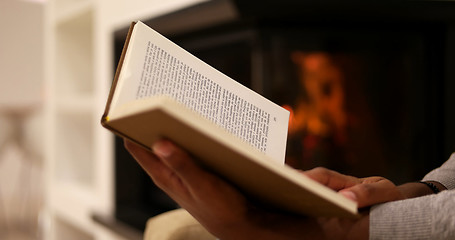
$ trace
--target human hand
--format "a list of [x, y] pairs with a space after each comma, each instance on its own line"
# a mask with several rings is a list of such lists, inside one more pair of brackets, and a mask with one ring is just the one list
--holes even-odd
[[191, 214], [212, 233], [224, 239], [234, 239], [239, 236], [248, 236], [247, 230], [251, 231], [247, 225], [238, 219], [245, 218], [249, 211], [247, 204], [246, 199], [232, 187], [220, 179], [196, 165], [192, 160], [188, 154], [167, 140], [159, 141], [152, 147], [153, 153], [148, 151], [125, 139], [125, 146], [132, 155], [153, 180], [155, 184], [159, 187]]
[[257, 206], [249, 200], [234, 187], [215, 175], [199, 167], [187, 153], [169, 141], [163, 140], [158, 142], [152, 147], [153, 153], [125, 139], [125, 145], [128, 150], [153, 180], [157, 186], [162, 189], [182, 207], [195, 217], [206, 229], [216, 236], [224, 240], [234, 239], [238, 240], [251, 238], [267, 240], [292, 239], [347, 239], [361, 234], [365, 240], [368, 235], [368, 216], [357, 220], [319, 219], [305, 217], [271, 211]]
[[370, 206], [381, 203], [391, 201], [400, 200], [405, 198], [405, 196], [395, 184], [389, 180], [383, 177], [377, 177], [357, 178], [352, 176], [344, 175], [328, 169], [319, 167], [314, 169], [304, 172], [305, 175], [336, 191], [348, 198], [357, 202], [359, 208]]

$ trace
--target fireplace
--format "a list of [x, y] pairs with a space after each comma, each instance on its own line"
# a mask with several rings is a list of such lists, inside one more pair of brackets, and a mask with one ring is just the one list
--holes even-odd
[[[452, 67], [455, 62], [455, 19], [447, 9], [454, 10], [453, 4], [445, 5], [439, 2], [369, 3], [304, 2], [287, 0], [278, 2], [274, 1], [211, 1], [145, 22], [186, 49], [234, 79], [260, 93], [291, 111], [291, 115], [286, 163], [296, 168], [305, 169], [322, 166], [359, 177], [375, 175], [385, 176], [398, 184], [419, 179], [429, 170], [441, 164], [455, 149], [455, 114], [454, 110], [455, 73]], [[179, 207], [156, 187], [124, 150], [122, 140], [116, 139], [116, 218], [142, 230], [148, 217]], [[126, 28], [115, 33], [117, 60], [122, 47]], [[208, 20], [204, 22], [199, 16], [205, 16]], [[255, 4], [261, 4], [262, 8], [255, 8]]]

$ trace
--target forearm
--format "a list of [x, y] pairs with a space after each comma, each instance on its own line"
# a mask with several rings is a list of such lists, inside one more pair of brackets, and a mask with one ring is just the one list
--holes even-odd
[[[403, 195], [406, 199], [413, 198], [434, 194], [433, 190], [426, 185], [422, 183], [418, 182], [411, 182], [398, 186], [399, 190]], [[364, 216], [352, 226], [351, 230], [345, 239], [369, 239], [370, 223], [370, 214]], [[435, 181], [428, 181], [435, 185], [440, 192], [446, 190], [446, 187], [440, 183]], [[376, 225], [378, 224], [378, 219], [380, 214], [376, 213], [374, 217], [375, 219], [373, 225], [374, 231], [378, 230]], [[376, 239], [378, 233], [373, 233], [372, 239]], [[381, 212], [380, 210], [375, 212]]]
[[370, 239], [433, 239], [455, 239], [455, 223], [454, 212], [450, 210], [455, 208], [455, 201], [453, 201], [455, 195], [455, 191], [445, 191], [440, 194], [432, 194], [427, 196], [382, 204], [373, 207], [370, 213]]

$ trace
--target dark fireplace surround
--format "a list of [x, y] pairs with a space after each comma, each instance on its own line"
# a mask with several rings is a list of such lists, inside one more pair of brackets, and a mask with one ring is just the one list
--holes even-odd
[[[316, 166], [323, 166], [357, 176], [380, 175], [388, 177], [396, 183], [418, 180], [429, 170], [441, 164], [455, 149], [455, 13], [455, 4], [445, 1], [301, 1], [282, 0], [241, 1], [213, 0], [158, 17], [141, 20], [184, 48], [234, 79], [260, 93], [275, 102], [294, 110], [296, 131], [290, 131], [286, 160], [288, 164], [296, 168], [307, 169]], [[115, 215], [118, 220], [142, 231], [148, 218], [179, 207], [156, 187], [124, 149], [122, 140], [117, 138], [115, 152]], [[128, 25], [114, 33], [116, 65], [124, 42]]]

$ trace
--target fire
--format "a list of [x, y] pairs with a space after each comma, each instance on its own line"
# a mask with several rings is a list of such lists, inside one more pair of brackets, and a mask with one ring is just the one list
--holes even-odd
[[300, 96], [294, 107], [286, 106], [287, 109], [291, 111], [291, 115], [289, 127], [289, 132], [291, 135], [301, 132], [321, 137], [326, 137], [335, 135], [342, 136], [339, 140], [343, 141], [347, 122], [347, 115], [345, 109], [345, 92], [343, 88], [344, 77], [338, 66], [336, 66], [329, 55], [325, 53], [305, 53], [296, 51], [292, 53], [291, 57], [293, 61], [299, 69]]

